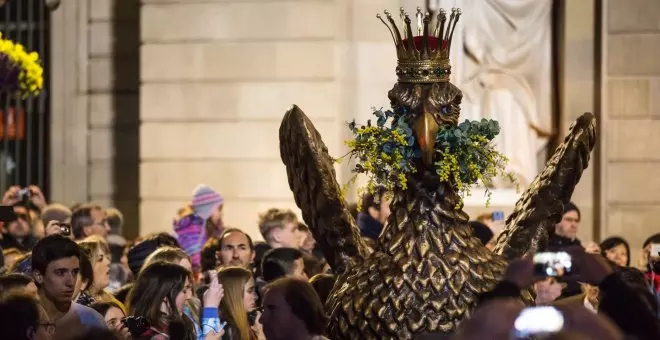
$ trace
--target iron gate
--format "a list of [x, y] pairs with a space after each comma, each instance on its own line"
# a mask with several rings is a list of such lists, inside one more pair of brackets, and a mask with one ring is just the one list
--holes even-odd
[[49, 98], [50, 82], [49, 78], [50, 34], [50, 12], [44, 0], [0, 0], [5, 5], [0, 5], [0, 31], [4, 37], [24, 45], [27, 51], [34, 51], [39, 54], [44, 71], [44, 84], [42, 92], [36, 97], [24, 99], [13, 95], [0, 94], [0, 189], [3, 193], [10, 186], [17, 185], [23, 187], [29, 185], [38, 185], [48, 198], [50, 162], [49, 158], [50, 144], [50, 115]]

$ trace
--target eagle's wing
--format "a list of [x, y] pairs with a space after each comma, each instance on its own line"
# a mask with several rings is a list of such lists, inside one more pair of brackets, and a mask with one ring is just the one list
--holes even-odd
[[289, 184], [293, 192], [296, 204], [302, 211], [304, 219], [308, 224], [317, 242], [320, 246], [328, 262], [336, 274], [340, 274], [357, 262], [362, 260], [367, 253], [367, 246], [361, 238], [359, 231], [343, 197], [340, 186], [337, 182], [332, 158], [319, 133], [312, 123], [299, 107], [295, 105], [285, 114], [279, 132], [281, 158], [286, 167]]
[[494, 251], [510, 260], [519, 257], [528, 252], [534, 252], [538, 249], [543, 249], [547, 246], [548, 232], [561, 218], [563, 211], [563, 205], [569, 202], [583, 171], [588, 165], [590, 153], [596, 142], [596, 119], [592, 113], [585, 113], [574, 122], [562, 144], [556, 149], [553, 156], [517, 202], [513, 213], [508, 217], [504, 231], [499, 235]]

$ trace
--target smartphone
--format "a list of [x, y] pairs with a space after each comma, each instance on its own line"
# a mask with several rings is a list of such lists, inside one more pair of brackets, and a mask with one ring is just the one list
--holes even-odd
[[504, 221], [505, 217], [505, 215], [503, 211], [494, 211], [491, 215], [493, 222]]
[[534, 268], [534, 275], [540, 277], [559, 277], [569, 275], [574, 271], [571, 256], [565, 252], [540, 252], [535, 254], [533, 258]]
[[542, 306], [538, 307], [530, 307], [523, 309], [514, 322], [514, 337], [523, 338], [545, 335], [561, 331], [564, 325], [564, 319], [562, 313], [554, 307], [548, 306]]
[[17, 216], [14, 211], [12, 206], [0, 205], [0, 222], [11, 222], [17, 220]]
[[650, 253], [650, 257], [655, 258], [660, 257], [660, 243], [653, 243], [651, 244]]

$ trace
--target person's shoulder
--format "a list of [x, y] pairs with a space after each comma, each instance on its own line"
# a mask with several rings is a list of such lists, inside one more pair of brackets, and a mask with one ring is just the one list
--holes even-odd
[[80, 320], [81, 324], [88, 327], [93, 327], [106, 328], [105, 320], [104, 320], [103, 316], [91, 308], [74, 302], [71, 308], [75, 314], [77, 314]]

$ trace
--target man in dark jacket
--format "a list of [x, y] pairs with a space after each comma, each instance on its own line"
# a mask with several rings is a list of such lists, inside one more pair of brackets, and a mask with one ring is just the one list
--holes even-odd
[[[561, 221], [555, 225], [554, 232], [550, 234], [547, 250], [553, 252], [564, 251], [567, 247], [578, 246], [582, 246], [581, 241], [577, 238], [577, 234], [581, 217], [580, 211], [576, 205], [570, 202], [564, 206], [564, 211]], [[580, 284], [574, 281], [568, 281], [560, 296], [563, 298], [579, 295], [582, 291]]]
[[554, 233], [550, 235], [548, 247], [550, 251], [555, 251], [568, 246], [581, 245], [581, 243], [577, 236], [581, 215], [580, 211], [576, 205], [570, 202], [564, 206], [564, 212], [561, 221], [555, 225]]

